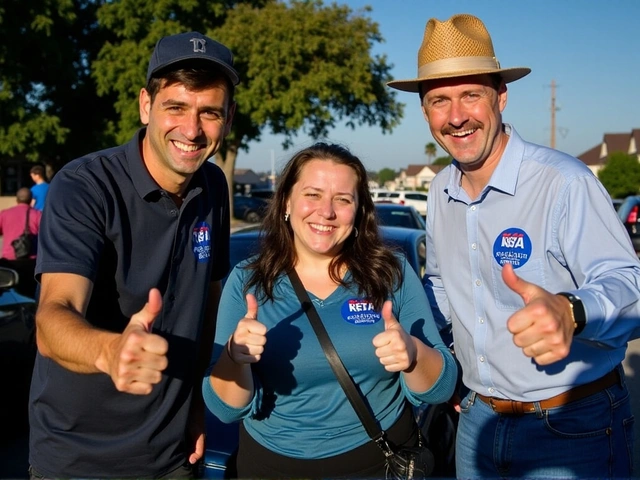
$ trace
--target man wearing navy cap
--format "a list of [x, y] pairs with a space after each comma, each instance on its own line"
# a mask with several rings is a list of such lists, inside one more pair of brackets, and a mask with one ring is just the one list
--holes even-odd
[[204, 455], [204, 408], [199, 385], [211, 351], [221, 280], [229, 269], [229, 218], [228, 189], [223, 171], [207, 160], [213, 156], [230, 130], [235, 109], [233, 91], [239, 80], [229, 48], [199, 33], [192, 32], [164, 37], [157, 43], [149, 64], [146, 86], [139, 93], [140, 118], [144, 125], [127, 144], [84, 156], [67, 164], [55, 177], [50, 186], [47, 211], [43, 217], [36, 274], [42, 285], [36, 319], [38, 351], [30, 398], [30, 476], [36, 478], [193, 478], [193, 467]]

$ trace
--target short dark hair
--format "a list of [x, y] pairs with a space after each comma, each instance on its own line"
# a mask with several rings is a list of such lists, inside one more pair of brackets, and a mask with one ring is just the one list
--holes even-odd
[[196, 91], [200, 91], [223, 84], [225, 84], [229, 95], [228, 100], [228, 106], [232, 104], [235, 90], [235, 87], [226, 74], [219, 69], [209, 66], [204, 67], [195, 65], [192, 67], [185, 67], [173, 70], [169, 70], [157, 76], [152, 76], [145, 87], [150, 97], [151, 103], [153, 103], [157, 94], [161, 88], [167, 87], [178, 83], [182, 84], [189, 90]]
[[45, 178], [45, 170], [43, 166], [39, 165], [34, 165], [36, 166], [31, 167], [30, 172], [32, 174]]

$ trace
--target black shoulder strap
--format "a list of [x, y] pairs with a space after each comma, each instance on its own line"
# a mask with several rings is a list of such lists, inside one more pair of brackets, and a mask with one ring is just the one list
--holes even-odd
[[384, 437], [385, 432], [381, 430], [372, 414], [365, 403], [352, 378], [347, 371], [329, 337], [327, 332], [296, 271], [292, 269], [288, 274], [290, 280], [302, 307], [310, 322], [317, 336], [330, 365], [346, 395], [353, 407], [368, 434], [382, 449], [386, 453], [388, 446]]
[[31, 232], [30, 233], [29, 222], [29, 216], [31, 207], [28, 205], [26, 216], [26, 219], [24, 233], [25, 234], [29, 235]]

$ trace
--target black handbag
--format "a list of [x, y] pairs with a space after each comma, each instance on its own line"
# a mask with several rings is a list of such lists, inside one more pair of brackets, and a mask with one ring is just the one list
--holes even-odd
[[304, 311], [308, 318], [317, 336], [330, 365], [340, 384], [369, 436], [383, 452], [386, 460], [386, 479], [406, 480], [427, 478], [432, 472], [435, 462], [433, 454], [421, 439], [420, 429], [418, 432], [419, 444], [415, 447], [393, 448], [386, 439], [386, 432], [381, 429], [365, 403], [356, 385], [344, 366], [328, 335], [316, 310], [295, 270], [291, 270], [288, 275], [294, 289]]
[[11, 242], [11, 244], [14, 250], [16, 259], [22, 259], [27, 258], [31, 255], [33, 247], [33, 237], [30, 232], [29, 225], [29, 216], [30, 208], [27, 209], [25, 227], [24, 232], [18, 237]]

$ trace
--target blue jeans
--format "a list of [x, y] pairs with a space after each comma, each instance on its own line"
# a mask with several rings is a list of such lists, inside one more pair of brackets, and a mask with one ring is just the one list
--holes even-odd
[[618, 366], [622, 382], [591, 396], [556, 408], [515, 416], [495, 413], [491, 407], [476, 397], [475, 392], [471, 392], [462, 400], [456, 443], [456, 471], [458, 479], [516, 477], [539, 478], [630, 478], [633, 473], [633, 422], [629, 392], [625, 384], [622, 368]]

